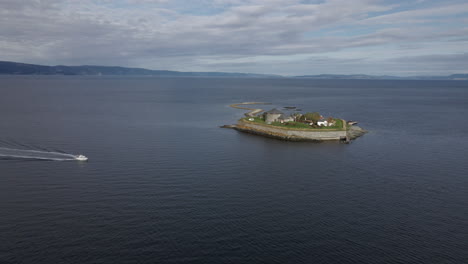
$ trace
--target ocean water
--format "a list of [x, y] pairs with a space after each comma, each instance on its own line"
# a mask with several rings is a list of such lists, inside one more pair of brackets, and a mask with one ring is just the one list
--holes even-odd
[[[0, 263], [438, 263], [468, 263], [468, 81], [407, 81], [187, 78], [2, 76], [0, 80], [0, 147], [83, 154], [90, 158], [89, 162], [53, 161], [0, 157]], [[291, 106], [356, 121], [371, 132], [349, 144], [284, 142], [217, 127], [234, 123], [244, 112], [227, 105], [245, 101], [266, 101], [274, 104], [264, 108]]]

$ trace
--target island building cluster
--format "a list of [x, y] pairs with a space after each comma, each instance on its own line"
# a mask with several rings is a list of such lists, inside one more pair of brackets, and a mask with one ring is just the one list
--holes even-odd
[[272, 104], [261, 102], [243, 102], [229, 105], [236, 109], [250, 110], [245, 115], [246, 117], [239, 119], [235, 125], [225, 125], [220, 127], [227, 128], [232, 128], [239, 131], [289, 141], [341, 141], [348, 142], [368, 132], [356, 126], [356, 121], [348, 121], [338, 118], [329, 117], [325, 119], [323, 116], [316, 112], [299, 113], [302, 110], [292, 106], [284, 107], [285, 111], [295, 110], [293, 114], [288, 114], [275, 108], [265, 112], [262, 109], [245, 107], [245, 105]]
[[[325, 118], [317, 113], [311, 114], [312, 118], [309, 118], [305, 115], [298, 113], [291, 114], [287, 114], [275, 108], [274, 109], [267, 111], [263, 113], [262, 117], [266, 124], [271, 124], [274, 122], [278, 122], [282, 124], [289, 122], [300, 122], [311, 126], [315, 125], [321, 127], [335, 126], [336, 122], [333, 118], [323, 119]], [[249, 121], [255, 121], [252, 117]]]

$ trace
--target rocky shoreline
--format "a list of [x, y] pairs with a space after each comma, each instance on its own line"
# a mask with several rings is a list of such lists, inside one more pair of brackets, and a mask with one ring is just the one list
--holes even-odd
[[[241, 132], [277, 139], [288, 141], [294, 141], [298, 142], [303, 141], [315, 142], [332, 141], [338, 141], [349, 142], [369, 132], [358, 126], [352, 126], [346, 131], [341, 131], [344, 133], [341, 135], [326, 135], [335, 131], [319, 131], [320, 134], [313, 137], [307, 136], [303, 136], [291, 134], [278, 132], [279, 131], [275, 128], [270, 129], [266, 127], [261, 129], [246, 126], [242, 124], [235, 124], [231, 125], [224, 125], [220, 128], [227, 128], [234, 129]], [[317, 132], [315, 131], [309, 131], [312, 132]]]
[[347, 130], [347, 134], [349, 138], [349, 140], [353, 140], [359, 137], [364, 135], [364, 134], [368, 133], [368, 131], [358, 126], [353, 125]]

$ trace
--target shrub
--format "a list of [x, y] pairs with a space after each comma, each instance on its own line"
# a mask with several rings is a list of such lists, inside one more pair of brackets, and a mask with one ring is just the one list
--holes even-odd
[[321, 115], [317, 112], [311, 112], [313, 113], [307, 112], [309, 113], [306, 113], [302, 116], [306, 119], [304, 120], [310, 120], [314, 122], [315, 123], [319, 120], [320, 120]]

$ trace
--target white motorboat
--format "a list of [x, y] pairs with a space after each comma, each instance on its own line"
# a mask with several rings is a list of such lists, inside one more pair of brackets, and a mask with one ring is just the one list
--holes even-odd
[[83, 155], [79, 155], [75, 157], [76, 160], [81, 161], [87, 161], [88, 159], [89, 158]]

